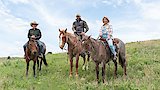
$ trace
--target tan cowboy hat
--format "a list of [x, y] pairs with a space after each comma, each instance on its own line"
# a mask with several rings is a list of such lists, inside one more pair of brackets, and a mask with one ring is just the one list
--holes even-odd
[[108, 18], [109, 17], [104, 16], [102, 20], [103, 21], [105, 19], [107, 19], [108, 23], [110, 22]]
[[29, 24], [32, 26], [33, 25], [37, 25], [39, 24], [35, 21], [33, 21]]
[[81, 17], [80, 14], [77, 14], [76, 17]]

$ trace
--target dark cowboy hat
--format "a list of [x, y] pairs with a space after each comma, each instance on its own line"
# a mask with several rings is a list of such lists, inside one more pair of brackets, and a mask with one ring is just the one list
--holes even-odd
[[33, 25], [37, 25], [39, 24], [35, 21], [34, 21], [30, 23], [31, 27]]
[[104, 16], [102, 20], [103, 21], [105, 19], [107, 19], [108, 23], [110, 22], [108, 18], [109, 17]]

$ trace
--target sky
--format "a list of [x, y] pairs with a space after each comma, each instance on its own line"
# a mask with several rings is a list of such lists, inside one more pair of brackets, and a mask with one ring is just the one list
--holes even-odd
[[89, 31], [85, 34], [93, 36], [91, 37], [98, 38], [99, 30], [102, 25], [102, 18], [107, 15], [113, 28], [113, 36], [119, 38], [126, 43], [129, 42], [148, 40], [155, 39], [160, 39], [160, 0], [0, 0], [0, 52], [0, 57], [13, 56], [23, 56], [24, 54], [23, 50], [23, 46], [28, 40], [27, 35], [30, 28], [30, 22], [35, 21], [39, 23], [38, 28], [42, 31], [42, 36], [41, 40], [46, 44], [47, 48], [47, 52], [52, 52], [54, 53], [63, 52], [59, 47], [59, 36], [58, 38], [59, 33], [58, 28], [63, 29], [67, 28], [68, 32], [72, 32], [71, 28], [73, 23], [75, 20], [75, 15], [80, 14], [82, 19], [86, 21], [89, 27]]

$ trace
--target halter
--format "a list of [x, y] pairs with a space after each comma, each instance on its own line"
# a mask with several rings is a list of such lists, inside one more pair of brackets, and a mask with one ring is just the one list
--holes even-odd
[[[62, 41], [64, 44], [65, 44], [66, 42], [67, 44], [70, 39], [69, 36], [64, 35], [62, 36], [63, 37], [59, 36], [59, 42], [60, 40], [59, 45], [61, 44]], [[77, 42], [73, 44], [73, 50], [75, 48], [78, 42], [79, 41], [74, 40], [73, 42]], [[67, 50], [66, 48], [65, 50]], [[61, 34], [60, 33], [60, 35], [61, 35]], [[62, 39], [61, 40], [61, 38], [62, 38]], [[65, 46], [66, 45], [64, 45], [64, 46]], [[63, 48], [64, 48], [64, 47], [63, 46]]]
[[[30, 39], [27, 43], [27, 49], [28, 47], [30, 54], [32, 50], [32, 48], [30, 48], [29, 43], [31, 41]], [[36, 40], [32, 40], [36, 46], [37, 51], [38, 49], [38, 47], [36, 42], [34, 41]]]

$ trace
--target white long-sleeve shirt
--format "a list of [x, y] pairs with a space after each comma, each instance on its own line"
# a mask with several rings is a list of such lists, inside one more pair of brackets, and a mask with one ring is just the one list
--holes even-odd
[[111, 25], [107, 24], [105, 25], [103, 25], [100, 30], [99, 32], [99, 36], [101, 36], [101, 37], [106, 39], [110, 39], [112, 36], [113, 31], [112, 30]]

